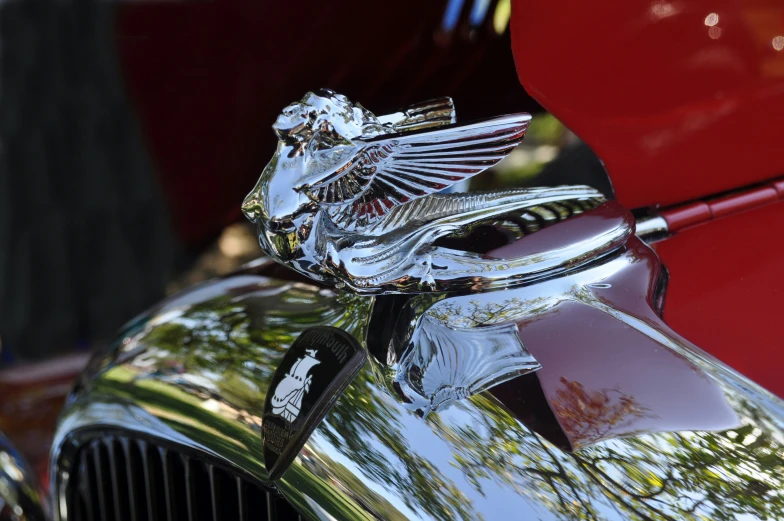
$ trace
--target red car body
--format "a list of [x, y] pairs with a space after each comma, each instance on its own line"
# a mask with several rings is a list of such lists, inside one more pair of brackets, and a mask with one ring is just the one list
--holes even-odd
[[619, 201], [630, 209], [648, 208], [650, 213], [664, 215], [675, 234], [654, 246], [671, 274], [663, 317], [676, 331], [780, 396], [784, 396], [784, 381], [780, 378], [784, 344], [776, 324], [781, 315], [784, 280], [780, 275], [784, 252], [784, 189], [773, 182], [784, 173], [782, 121], [784, 117], [784, 3], [768, 0], [733, 0], [589, 2], [574, 0], [539, 2], [520, 0], [514, 3], [512, 22], [513, 51], [521, 83], [531, 95], [588, 143], [604, 162]]

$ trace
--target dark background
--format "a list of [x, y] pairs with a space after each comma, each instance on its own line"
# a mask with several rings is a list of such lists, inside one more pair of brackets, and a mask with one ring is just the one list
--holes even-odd
[[[280, 109], [314, 88], [330, 87], [380, 114], [396, 111], [410, 103], [437, 96], [452, 95], [461, 121], [516, 111], [542, 112], [519, 84], [510, 49], [508, 1], [403, 1], [390, 4], [357, 1], [300, 3], [251, 1], [110, 3], [85, 0], [55, 2], [11, 1], [0, 6], [0, 353], [0, 366], [41, 359], [56, 353], [88, 348], [109, 337], [118, 326], [169, 292], [209, 276], [225, 272], [260, 253], [249, 230], [240, 224], [239, 205], [275, 148], [271, 125]], [[556, 121], [546, 115], [536, 119], [523, 150], [503, 169], [478, 178], [477, 187], [531, 182], [537, 174], [556, 176], [542, 185], [570, 181], [569, 176], [584, 178], [579, 169], [604, 173], [594, 156]], [[559, 160], [566, 168], [544, 168], [564, 148]]]

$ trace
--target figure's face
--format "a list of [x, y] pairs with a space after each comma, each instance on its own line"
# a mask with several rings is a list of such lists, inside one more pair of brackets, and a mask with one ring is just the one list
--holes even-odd
[[297, 171], [301, 169], [301, 157], [288, 158], [288, 147], [279, 146], [278, 150], [264, 170], [256, 186], [243, 202], [242, 209], [247, 218], [256, 224], [262, 248], [269, 254], [283, 260], [288, 260], [294, 257], [299, 247], [299, 229], [316, 210], [316, 206], [306, 195], [294, 189], [297, 181]]
[[306, 133], [311, 129], [311, 107], [301, 102], [295, 102], [285, 108], [278, 117], [273, 125], [273, 129], [280, 140], [285, 141], [289, 141], [295, 135]]

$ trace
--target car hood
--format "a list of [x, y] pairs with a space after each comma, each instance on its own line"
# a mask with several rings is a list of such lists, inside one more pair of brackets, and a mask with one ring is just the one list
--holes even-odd
[[[704, 519], [770, 519], [784, 516], [784, 503], [778, 491], [784, 488], [784, 443], [781, 401], [692, 347], [667, 345], [578, 300], [561, 302], [520, 325], [520, 338], [542, 363], [543, 370], [514, 379], [423, 418], [395, 394], [386, 362], [371, 355], [356, 377], [338, 397], [283, 475], [270, 484], [261, 438], [264, 403], [277, 368], [296, 337], [313, 326], [331, 326], [345, 331], [366, 347], [373, 343], [368, 327], [374, 311], [392, 315], [395, 297], [353, 296], [303, 282], [279, 280], [248, 272], [197, 287], [164, 303], [129, 324], [108, 351], [98, 355], [81, 378], [62, 417], [55, 442], [53, 476], [66, 472], [60, 450], [75, 433], [97, 427], [118, 428], [188, 447], [190, 454], [210, 455], [244, 471], [260, 483], [276, 487], [297, 510], [314, 519]], [[641, 244], [635, 269], [647, 269]], [[640, 315], [640, 328], [653, 319]]]

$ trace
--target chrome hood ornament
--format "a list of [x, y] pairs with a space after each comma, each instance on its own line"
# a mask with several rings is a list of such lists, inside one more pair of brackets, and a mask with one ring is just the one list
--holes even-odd
[[473, 226], [554, 202], [578, 204], [603, 200], [600, 193], [586, 186], [507, 190], [480, 194], [442, 194], [437, 193], [498, 163], [523, 139], [532, 116], [526, 113], [507, 115], [468, 124], [456, 125], [451, 98], [443, 98], [415, 105], [403, 112], [379, 117], [342, 96], [324, 88], [286, 107], [272, 126], [279, 140], [275, 155], [263, 171], [256, 186], [243, 203], [243, 213], [257, 225], [261, 247], [276, 260], [312, 278], [363, 293], [413, 293], [465, 288], [477, 289], [505, 285], [583, 258], [606, 246], [607, 236], [550, 252], [542, 252], [501, 262], [480, 255], [436, 245], [439, 238], [469, 232]]

